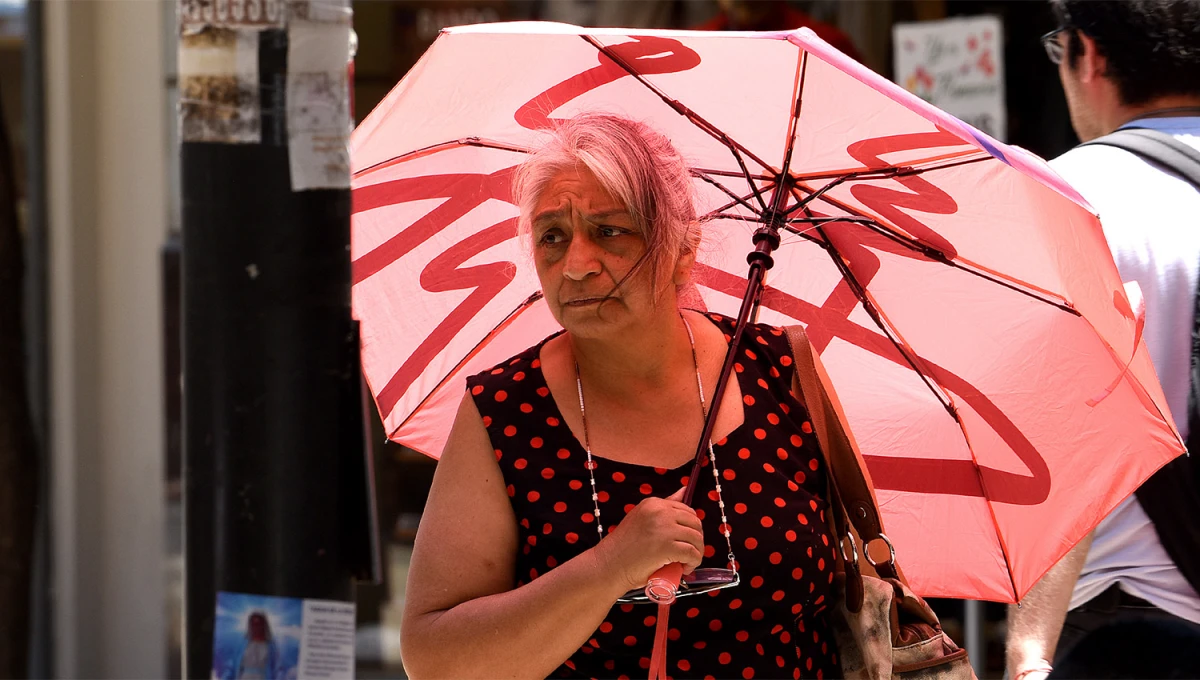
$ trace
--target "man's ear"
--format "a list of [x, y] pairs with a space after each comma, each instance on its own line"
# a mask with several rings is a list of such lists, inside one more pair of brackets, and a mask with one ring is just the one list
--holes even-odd
[[1080, 42], [1082, 46], [1082, 53], [1076, 63], [1076, 71], [1081, 82], [1091, 82], [1097, 78], [1105, 76], [1107, 72], [1107, 60], [1098, 50], [1095, 40], [1080, 31], [1075, 31], [1075, 36]]

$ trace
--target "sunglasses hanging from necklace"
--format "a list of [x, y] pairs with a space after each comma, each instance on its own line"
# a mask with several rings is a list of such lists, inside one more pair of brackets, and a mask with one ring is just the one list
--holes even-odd
[[[713, 445], [710, 438], [707, 446], [721, 517], [720, 532], [724, 535], [728, 549], [727, 557], [731, 568], [702, 568], [682, 577], [677, 591], [671, 583], [669, 588], [652, 580], [646, 587], [632, 590], [617, 600], [622, 603], [668, 603], [676, 597], [698, 594], [735, 586], [740, 583], [737, 560], [732, 548], [730, 527], [726, 516], [719, 473]], [[577, 360], [575, 366], [576, 378], [582, 424], [583, 443], [586, 454], [585, 466], [589, 474], [598, 538], [603, 538], [603, 528], [594, 472], [597, 466], [591, 450], [582, 384]], [[691, 326], [681, 313], [680, 317], [688, 334], [696, 376], [702, 420], [707, 420], [708, 410], [704, 397], [704, 389], [696, 352], [694, 335]]]

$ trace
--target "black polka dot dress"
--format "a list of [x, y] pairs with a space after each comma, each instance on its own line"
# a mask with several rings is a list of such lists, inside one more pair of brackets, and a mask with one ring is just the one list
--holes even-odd
[[[837, 653], [825, 616], [831, 595], [836, 547], [825, 520], [825, 464], [804, 407], [791, 395], [792, 365], [790, 346], [782, 330], [766, 325], [748, 326], [734, 370], [744, 401], [744, 424], [714, 446], [741, 582], [738, 586], [678, 599], [670, 611], [668, 674], [675, 678], [838, 678]], [[467, 383], [489, 434], [519, 525], [518, 588], [595, 545], [599, 540], [584, 449], [564, 421], [547, 386], [538, 360], [543, 342], [495, 368], [470, 378]], [[560, 667], [554, 677], [635, 678], [648, 674], [658, 607], [648, 604], [617, 604], [587, 642]], [[687, 483], [692, 463], [671, 470], [595, 458], [596, 489], [606, 534], [646, 496], [666, 497]], [[712, 470], [706, 461], [693, 503], [703, 523], [706, 543], [702, 567], [729, 567]], [[734, 320], [710, 313], [709, 317], [730, 337]]]

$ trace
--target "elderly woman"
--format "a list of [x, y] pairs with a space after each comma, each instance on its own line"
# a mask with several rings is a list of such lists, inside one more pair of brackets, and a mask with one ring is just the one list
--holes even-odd
[[689, 574], [698, 568], [738, 568], [741, 584], [678, 600], [669, 624], [669, 671], [673, 677], [837, 677], [837, 656], [824, 612], [832, 588], [835, 544], [825, 518], [826, 466], [794, 383], [790, 345], [780, 328], [750, 326], [718, 413], [707, 464], [692, 507], [680, 502], [733, 328], [730, 318], [681, 309], [677, 290], [688, 284], [700, 237], [686, 164], [666, 138], [642, 124], [608, 115], [585, 115], [561, 124], [550, 142], [521, 166], [515, 188], [523, 234], [527, 237], [547, 305], [565, 330], [470, 380], [434, 480], [413, 553], [402, 626], [404, 667], [412, 677], [629, 677], [647, 673], [658, 609], [619, 601], [666, 564], [682, 563]]

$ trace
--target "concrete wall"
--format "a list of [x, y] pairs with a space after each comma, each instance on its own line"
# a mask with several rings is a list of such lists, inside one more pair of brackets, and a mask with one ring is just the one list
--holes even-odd
[[99, 2], [48, 1], [44, 9], [50, 313], [52, 580], [55, 676], [66, 678], [160, 678], [166, 676], [161, 332], [158, 251], [167, 229], [167, 123], [163, 13], [172, 9], [162, 1], [106, 0]]

